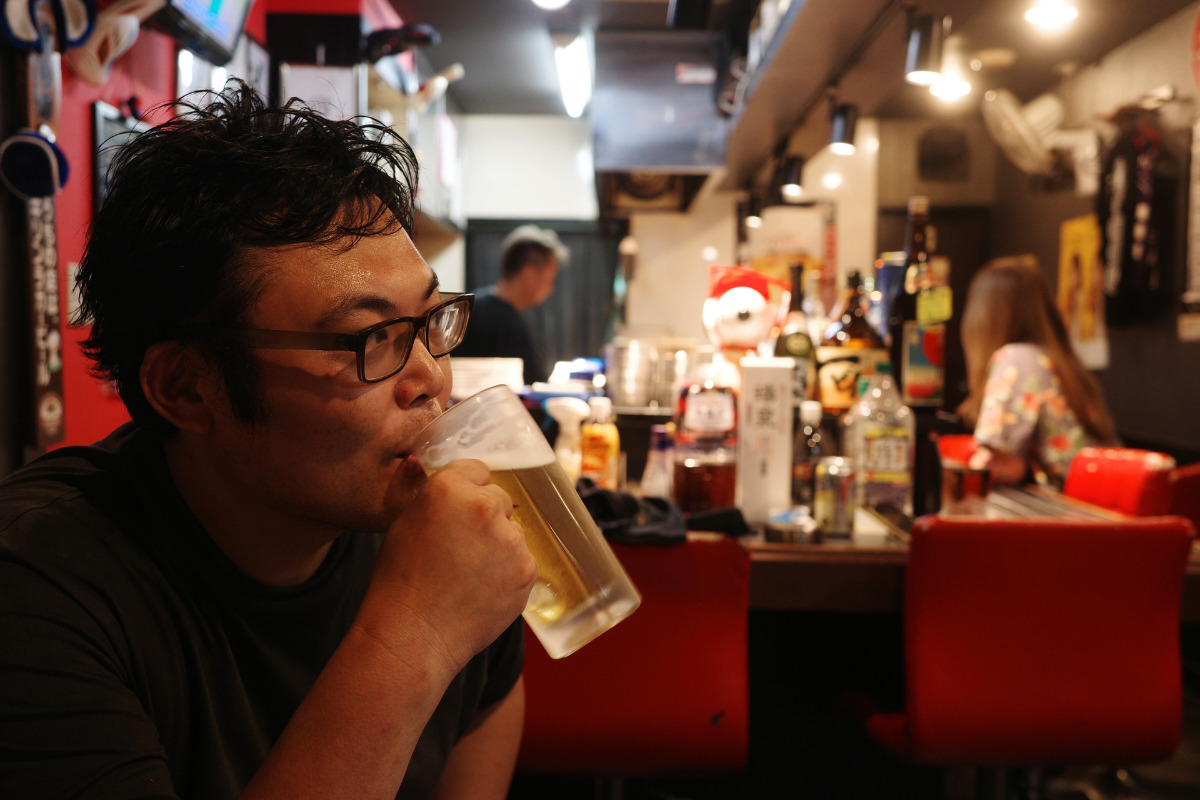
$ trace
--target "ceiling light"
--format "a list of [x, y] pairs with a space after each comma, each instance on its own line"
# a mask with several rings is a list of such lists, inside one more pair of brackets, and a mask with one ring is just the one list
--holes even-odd
[[757, 198], [752, 197], [747, 200], [742, 202], [740, 210], [744, 212], [743, 222], [746, 229], [760, 229], [763, 223], [761, 215], [761, 203]]
[[557, 10], [566, 6], [571, 0], [531, 0], [535, 5], [544, 10]]
[[1039, 0], [1039, 2], [1028, 10], [1025, 15], [1026, 20], [1044, 30], [1051, 31], [1057, 31], [1063, 29], [1078, 16], [1078, 11], [1070, 0]]
[[804, 163], [804, 158], [800, 156], [790, 156], [785, 163], [782, 182], [780, 186], [780, 192], [783, 199], [787, 202], [799, 202], [803, 194], [803, 187], [802, 178]]
[[942, 47], [947, 18], [930, 14], [916, 16], [910, 26], [906, 60], [906, 81], [912, 84], [926, 86], [932, 85], [940, 76], [942, 57]]
[[568, 115], [574, 118], [580, 117], [590, 101], [592, 93], [592, 80], [590, 56], [587, 42], [583, 34], [563, 39], [555, 37], [555, 58], [564, 105]]
[[855, 151], [854, 141], [858, 111], [858, 106], [850, 104], [842, 104], [836, 106], [832, 116], [831, 132], [829, 146], [830, 151], [838, 155], [853, 155]]
[[828, 172], [822, 178], [822, 185], [827, 189], [834, 190], [840, 187], [843, 181], [842, 175], [838, 172]]
[[968, 95], [973, 88], [967, 78], [961, 36], [947, 36], [944, 43], [942, 67], [940, 77], [930, 88], [931, 93], [945, 102], [952, 102]]

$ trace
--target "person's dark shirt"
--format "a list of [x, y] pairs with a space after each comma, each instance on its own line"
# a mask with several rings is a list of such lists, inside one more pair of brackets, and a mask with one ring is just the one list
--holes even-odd
[[[364, 595], [381, 535], [348, 532], [335, 541], [321, 568], [303, 585], [282, 588], [263, 585], [242, 574], [203, 530], [170, 479], [160, 443], [130, 423], [96, 446], [63, 448], [38, 459], [0, 483], [0, 777], [0, 797], [231, 798], [237, 795], [260, 765], [349, 628]], [[522, 620], [518, 620], [454, 678], [421, 736], [397, 798], [428, 798], [442, 773], [449, 753], [482, 708], [504, 698], [520, 676], [524, 657]]]
[[518, 357], [523, 359], [523, 380], [526, 385], [546, 381], [549, 376], [545, 354], [528, 322], [516, 308], [496, 295], [492, 286], [478, 293], [463, 341], [453, 352], [452, 357], [490, 357], [511, 358]]

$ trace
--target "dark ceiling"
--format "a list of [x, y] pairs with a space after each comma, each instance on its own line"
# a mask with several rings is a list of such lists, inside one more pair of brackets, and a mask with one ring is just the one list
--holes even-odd
[[[448, 91], [453, 110], [477, 114], [564, 114], [554, 67], [550, 33], [586, 27], [598, 32], [639, 31], [668, 32], [669, 0], [575, 0], [559, 11], [545, 12], [528, 0], [390, 0], [406, 23], [429, 23], [441, 33], [441, 44], [425, 49], [420, 57], [433, 72], [457, 62], [465, 67], [465, 76]], [[1022, 12], [1032, 0], [918, 0], [913, 7], [951, 15], [955, 30], [963, 35], [969, 52], [998, 47], [1011, 48], [1018, 56], [1012, 68], [982, 76], [983, 81], [1005, 86], [1026, 102], [1058, 81], [1057, 65], [1072, 62], [1086, 66], [1117, 45], [1188, 5], [1192, 0], [1075, 0], [1081, 15], [1069, 33], [1053, 38], [1033, 36]], [[903, 61], [903, 34], [890, 47], [877, 45], [863, 51], [858, 65], [869, 75], [873, 69], [889, 77], [877, 103], [862, 110], [865, 115], [902, 116], [920, 112], [920, 99], [901, 82], [894, 63]], [[746, 32], [758, 5], [757, 0], [675, 0], [681, 21], [698, 9], [707, 27], [735, 50], [745, 47]], [[852, 5], [856, 0], [792, 0], [797, 3]]]
[[[423, 50], [421, 56], [435, 73], [457, 62], [463, 65], [466, 76], [451, 86], [448, 95], [457, 111], [476, 114], [564, 114], [555, 67], [550, 34], [588, 29], [594, 32], [668, 31], [668, 0], [574, 0], [561, 10], [548, 12], [536, 7], [531, 0], [390, 0], [405, 23], [431, 24], [442, 35], [440, 44]], [[708, 8], [704, 28], [743, 40], [758, 0], [678, 0], [677, 18], [685, 23], [690, 15], [685, 7]]]

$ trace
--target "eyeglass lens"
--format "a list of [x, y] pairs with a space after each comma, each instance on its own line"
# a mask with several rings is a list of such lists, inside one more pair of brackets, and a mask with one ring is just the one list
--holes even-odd
[[468, 304], [466, 300], [456, 300], [431, 311], [428, 317], [414, 321], [403, 320], [377, 329], [368, 336], [363, 349], [363, 376], [367, 381], [380, 380], [398, 371], [406, 363], [414, 343], [418, 328], [423, 328], [423, 340], [432, 356], [438, 357], [446, 355], [461, 342], [466, 328]]

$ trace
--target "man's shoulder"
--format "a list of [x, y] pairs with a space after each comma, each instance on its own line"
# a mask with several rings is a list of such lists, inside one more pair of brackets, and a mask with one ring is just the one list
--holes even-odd
[[154, 495], [153, 481], [165, 479], [145, 453], [149, 449], [134, 426], [124, 426], [105, 439], [92, 445], [64, 447], [42, 455], [0, 481], [0, 541], [6, 548], [29, 547], [68, 540], [81, 547], [101, 527], [114, 527], [122, 509], [129, 509], [137, 497]]
[[493, 316], [518, 314], [516, 310], [512, 305], [495, 293], [494, 288], [490, 287], [476, 294], [472, 316], [473, 320], [481, 315]]

